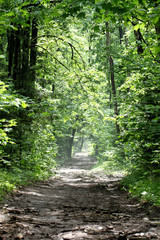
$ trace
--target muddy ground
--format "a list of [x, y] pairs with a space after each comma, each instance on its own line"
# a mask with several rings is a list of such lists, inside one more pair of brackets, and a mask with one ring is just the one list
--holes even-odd
[[37, 240], [47, 240], [51, 239], [60, 240], [74, 239], [75, 240], [88, 239], [101, 240], [99, 239], [120, 240], [135, 240], [160, 239], [160, 209], [153, 207], [149, 204], [139, 203], [137, 200], [128, 198], [128, 194], [121, 189], [120, 180], [120, 176], [114, 177], [107, 176], [101, 171], [90, 170], [95, 163], [94, 159], [88, 156], [79, 154], [72, 159], [72, 161], [67, 163], [58, 170], [57, 174], [48, 181], [36, 183], [36, 184], [17, 191], [12, 198], [9, 198], [2, 207], [0, 214], [0, 240], [12, 240], [16, 239]]

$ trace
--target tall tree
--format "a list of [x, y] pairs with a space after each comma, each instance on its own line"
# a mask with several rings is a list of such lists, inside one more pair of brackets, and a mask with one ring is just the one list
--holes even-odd
[[114, 112], [116, 119], [116, 128], [118, 136], [120, 134], [120, 130], [119, 125], [117, 121], [118, 115], [118, 111], [117, 98], [115, 82], [114, 67], [114, 63], [112, 55], [111, 57], [110, 46], [110, 37], [109, 22], [106, 22], [106, 38], [107, 54], [110, 67], [110, 77], [112, 93], [113, 98]]

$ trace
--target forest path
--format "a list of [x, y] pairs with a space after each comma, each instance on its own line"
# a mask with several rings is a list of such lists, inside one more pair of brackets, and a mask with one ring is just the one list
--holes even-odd
[[160, 239], [160, 210], [151, 206], [139, 203], [135, 200], [128, 200], [127, 193], [121, 190], [119, 177], [107, 177], [104, 172], [90, 170], [95, 163], [94, 159], [88, 156], [82, 155], [76, 155], [73, 159], [58, 170], [58, 174], [47, 181], [37, 183], [33, 186], [27, 187], [16, 192], [13, 197], [8, 200], [1, 211], [0, 218], [0, 240], [28, 239], [29, 240], [47, 240], [51, 239], [60, 240], [72, 240], [91, 239], [98, 240], [102, 239], [109, 240], [135, 240]]

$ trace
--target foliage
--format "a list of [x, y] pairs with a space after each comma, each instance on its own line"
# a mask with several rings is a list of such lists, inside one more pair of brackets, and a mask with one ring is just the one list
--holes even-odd
[[[104, 168], [140, 169], [155, 179], [160, 167], [160, 151], [159, 147], [160, 135], [159, 127], [160, 121], [159, 112], [159, 91], [160, 29], [159, 6], [158, 1], [141, 1], [135, 0], [131, 2], [119, 0], [113, 1], [98, 0], [86, 1], [73, 0], [55, 1], [21, 1], [1, 0], [0, 5], [0, 24], [4, 26], [0, 28], [0, 64], [1, 68], [0, 77], [0, 115], [1, 166], [11, 177], [13, 171], [20, 171], [20, 176], [23, 171], [27, 170], [29, 175], [40, 176], [56, 166], [56, 162], [60, 159], [64, 161], [71, 157], [73, 145], [75, 140], [74, 150], [81, 149], [85, 140], [92, 146], [95, 154]], [[149, 178], [143, 178], [140, 182], [138, 176], [134, 182], [137, 189], [144, 188]], [[14, 188], [10, 180], [6, 180], [2, 188], [10, 189]], [[150, 192], [147, 188], [145, 195], [151, 198]], [[115, 131], [118, 125], [121, 131]], [[17, 182], [15, 177], [12, 182]], [[112, 67], [109, 61], [112, 60]]]
[[[148, 166], [153, 164], [158, 164], [159, 152], [159, 148], [158, 144], [159, 140], [159, 93], [158, 89], [159, 87], [158, 70], [156, 65], [151, 65], [152, 64], [148, 59], [148, 63], [144, 61], [145, 70], [141, 69], [139, 73], [137, 72], [132, 74], [120, 88], [121, 92], [123, 96], [122, 98], [120, 120], [122, 128], [122, 136], [124, 140], [124, 145], [126, 148], [126, 153], [129, 153], [128, 157], [133, 160], [137, 158], [139, 159], [141, 163], [147, 166], [148, 161]], [[150, 70], [150, 65], [153, 71], [147, 73], [146, 69]], [[144, 159], [144, 161], [141, 160]]]
[[9, 134], [17, 124], [16, 119], [12, 119], [11, 117], [5, 118], [6, 115], [11, 115], [11, 109], [18, 109], [22, 108], [22, 109], [27, 107], [26, 101], [24, 97], [22, 97], [15, 93], [12, 93], [10, 89], [10, 85], [8, 83], [7, 86], [4, 82], [0, 81], [0, 87], [1, 85], [0, 94], [0, 110], [2, 117], [0, 121], [0, 127], [1, 125], [0, 132], [0, 145], [1, 143], [0, 149], [0, 153], [1, 155], [0, 160], [1, 164], [11, 164], [3, 157], [6, 157], [5, 150], [4, 150], [8, 143], [9, 144], [15, 144], [14, 140], [10, 138]]
[[[128, 168], [129, 167], [127, 162], [123, 157], [123, 153], [122, 149], [115, 147], [109, 147], [111, 148], [107, 148], [107, 151], [99, 155], [97, 158], [99, 160], [97, 165], [94, 167], [97, 169], [103, 169], [107, 175], [123, 177], [127, 174]], [[123, 162], [122, 160], [123, 158]]]
[[6, 195], [21, 187], [31, 184], [36, 181], [43, 180], [47, 179], [49, 176], [53, 175], [53, 172], [48, 172], [48, 170], [41, 169], [21, 169], [18, 167], [13, 167], [13, 168], [9, 170], [3, 169], [0, 170], [0, 201], [2, 201]]
[[132, 198], [133, 196], [138, 198], [142, 201], [149, 201], [158, 206], [160, 205], [160, 191], [159, 174], [154, 176], [153, 176], [151, 172], [142, 172], [142, 169], [138, 168], [137, 169], [133, 168], [135, 169], [125, 177], [122, 182], [124, 186], [128, 188], [131, 196]]

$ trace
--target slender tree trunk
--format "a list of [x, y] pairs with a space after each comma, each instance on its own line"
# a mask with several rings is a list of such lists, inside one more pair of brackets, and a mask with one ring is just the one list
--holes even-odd
[[[1, 54], [4, 55], [5, 53], [5, 48], [4, 45], [5, 47], [4, 40], [4, 35], [2, 34], [0, 34], [0, 56]], [[4, 73], [5, 71], [6, 73], [5, 69], [6, 71], [6, 65], [4, 59], [0, 58], [0, 70], [1, 68], [0, 72], [3, 68]], [[0, 73], [2, 74], [2, 72]], [[2, 77], [2, 75], [0, 76]]]
[[32, 30], [31, 43], [30, 60], [30, 74], [31, 78], [30, 79], [30, 83], [34, 91], [35, 86], [34, 86], [36, 78], [36, 68], [35, 70], [37, 55], [36, 43], [37, 44], [38, 28], [37, 20], [35, 17], [32, 21]]
[[158, 41], [158, 46], [160, 46], [160, 18], [159, 20], [156, 24], [155, 27]]
[[119, 34], [120, 44], [122, 44], [122, 40], [124, 35], [124, 30], [120, 24], [119, 29]]
[[143, 53], [144, 51], [143, 46], [142, 48], [142, 43], [143, 39], [142, 35], [140, 31], [140, 29], [136, 30], [134, 30], [134, 34], [136, 39], [137, 45], [137, 52], [139, 55]]
[[26, 96], [32, 97], [30, 96], [32, 96], [30, 84], [30, 80], [29, 67], [29, 48], [30, 32], [30, 21], [29, 19], [27, 23], [29, 26], [24, 28], [23, 31], [23, 43], [22, 47], [23, 49], [22, 66], [22, 88], [24, 89], [24, 93], [22, 93]]
[[21, 77], [20, 74], [20, 62], [21, 58], [20, 57], [21, 53], [20, 48], [20, 29], [18, 29], [16, 33], [15, 40], [14, 55], [13, 71], [13, 79], [15, 83], [15, 88], [19, 90], [20, 86]]
[[11, 77], [12, 75], [13, 59], [14, 53], [14, 49], [15, 37], [14, 37], [15, 35], [14, 30], [9, 30], [8, 33], [8, 76]]
[[[143, 40], [143, 37], [141, 33], [140, 29], [136, 30], [134, 30], [134, 35], [136, 40], [137, 46], [137, 51], [138, 55], [142, 54], [144, 51], [142, 44]], [[135, 26], [138, 24], [136, 22], [132, 22], [132, 25]]]
[[[107, 53], [109, 57], [110, 49], [110, 40], [109, 25], [107, 21], [106, 24], [106, 41]], [[109, 88], [109, 95], [110, 109], [112, 108], [112, 103], [111, 105], [112, 97], [111, 82], [110, 77], [110, 73], [108, 70], [107, 76]], [[108, 57], [107, 62], [108, 63], [109, 63], [108, 59], [109, 59]], [[107, 67], [110, 68], [110, 66]]]
[[72, 154], [73, 143], [75, 134], [76, 133], [76, 129], [72, 129], [72, 133], [70, 134], [72, 134], [69, 140], [68, 153], [68, 158], [71, 158]]
[[113, 98], [114, 112], [114, 113], [116, 117], [116, 129], [118, 136], [120, 132], [120, 129], [117, 121], [118, 113], [117, 97], [116, 90], [115, 82], [114, 69], [114, 62], [110, 52], [110, 37], [109, 24], [110, 23], [106, 22], [106, 41], [107, 51], [108, 59], [110, 67], [110, 76], [111, 86], [111, 90]]
[[97, 143], [95, 146], [95, 156], [97, 156], [99, 152], [99, 147]]
[[91, 36], [89, 34], [88, 41], [89, 44], [88, 49], [88, 54], [89, 52], [88, 58], [88, 62], [90, 65], [91, 61]]
[[0, 33], [0, 52], [3, 53], [4, 53], [4, 51], [2, 42], [3, 40], [2, 39], [2, 35]]
[[83, 147], [84, 141], [84, 137], [83, 137], [79, 140], [81, 140], [80, 145], [80, 152], [81, 152]]
[[[160, 49], [160, 17], [158, 21], [155, 25], [156, 34], [157, 36], [158, 46]], [[159, 6], [159, 2], [157, 0], [153, 0], [155, 3], [155, 7], [158, 7]], [[159, 51], [157, 56], [157, 60], [160, 61], [160, 51]]]

